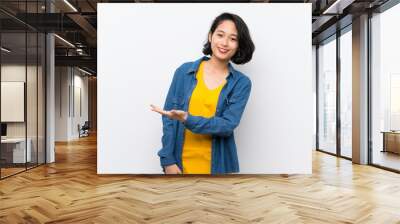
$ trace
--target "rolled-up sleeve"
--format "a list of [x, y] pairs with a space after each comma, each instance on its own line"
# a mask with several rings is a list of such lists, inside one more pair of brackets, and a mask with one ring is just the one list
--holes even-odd
[[240, 122], [243, 113], [250, 95], [252, 85], [250, 79], [246, 77], [243, 77], [243, 80], [238, 81], [238, 85], [235, 86], [233, 90], [227, 106], [223, 112], [221, 116], [214, 116], [210, 118], [206, 118], [201, 116], [194, 116], [189, 113], [185, 122], [184, 121], [184, 126], [191, 131], [195, 133], [202, 134], [209, 134], [216, 135], [224, 137], [230, 136], [233, 132]]

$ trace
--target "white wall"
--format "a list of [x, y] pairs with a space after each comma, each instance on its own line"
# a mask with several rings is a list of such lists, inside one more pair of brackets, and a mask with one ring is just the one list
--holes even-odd
[[150, 111], [149, 104], [163, 105], [174, 70], [185, 61], [195, 60], [202, 56], [201, 50], [212, 21], [219, 14], [227, 11], [240, 15], [248, 25], [256, 46], [256, 50], [252, 61], [244, 66], [234, 66], [249, 76], [253, 84], [252, 92], [240, 125], [235, 131], [241, 173], [311, 173], [313, 138], [313, 103], [312, 87], [311, 4], [147, 4], [98, 4], [98, 148], [98, 174], [145, 173], [161, 173], [157, 152], [161, 147], [162, 125], [160, 116]]
[[68, 118], [68, 97], [69, 99], [68, 92], [69, 77], [68, 74], [68, 67], [56, 67], [55, 70], [55, 141], [68, 141], [68, 126], [67, 122]]
[[[67, 141], [79, 138], [77, 124], [83, 125], [84, 122], [88, 120], [88, 80], [87, 76], [83, 76], [84, 74], [75, 68], [69, 67], [56, 67], [55, 94], [55, 120], [56, 125], [55, 130], [55, 141]], [[82, 113], [79, 113], [79, 109], [75, 105], [82, 105]], [[81, 98], [77, 97], [79, 89], [80, 89]], [[79, 99], [81, 100], [81, 104], [79, 103]]]
[[314, 44], [312, 47], [312, 80], [313, 98], [313, 149], [316, 149], [316, 99], [317, 90], [316, 87], [316, 74], [317, 76], [316, 69], [316, 65], [317, 61], [316, 54], [316, 47]]
[[73, 101], [74, 106], [72, 109], [73, 113], [72, 114], [71, 127], [72, 125], [71, 134], [73, 138], [77, 138], [79, 137], [79, 133], [77, 128], [78, 124], [83, 125], [85, 121], [88, 121], [88, 77], [86, 76], [81, 76], [84, 74], [78, 70], [75, 69], [74, 74], [74, 84], [73, 82], [74, 90], [74, 103]]

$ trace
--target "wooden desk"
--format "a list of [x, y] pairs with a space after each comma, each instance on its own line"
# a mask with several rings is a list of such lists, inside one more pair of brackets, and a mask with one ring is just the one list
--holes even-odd
[[26, 138], [28, 143], [26, 149], [26, 155], [25, 152], [25, 138], [7, 138], [5, 139], [1, 139], [2, 149], [1, 155], [4, 160], [8, 163], [20, 163], [31, 162], [31, 145], [32, 143], [30, 138]]
[[384, 131], [380, 133], [383, 133], [383, 148], [382, 152], [390, 152], [398, 154], [400, 154], [400, 131], [393, 132], [391, 131]]

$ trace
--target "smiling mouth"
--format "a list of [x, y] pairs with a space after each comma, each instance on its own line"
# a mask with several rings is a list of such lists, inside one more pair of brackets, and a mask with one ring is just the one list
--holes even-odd
[[228, 52], [229, 50], [218, 48], [219, 51], [224, 54]]

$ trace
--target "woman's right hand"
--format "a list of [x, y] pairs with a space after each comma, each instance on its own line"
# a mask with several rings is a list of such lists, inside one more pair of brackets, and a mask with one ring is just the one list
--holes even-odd
[[182, 174], [182, 173], [179, 167], [175, 164], [171, 165], [165, 166], [165, 174]]

